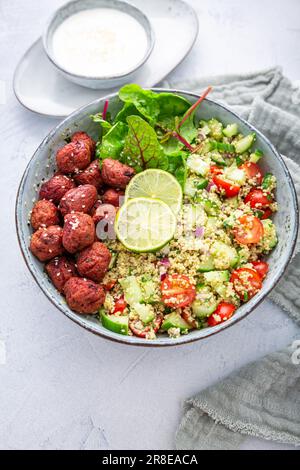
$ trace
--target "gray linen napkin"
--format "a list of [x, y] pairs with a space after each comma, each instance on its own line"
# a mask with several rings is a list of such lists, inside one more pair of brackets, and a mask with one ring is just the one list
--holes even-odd
[[[274, 353], [255, 363], [246, 366], [219, 383], [212, 386], [185, 402], [184, 415], [176, 436], [176, 448], [181, 449], [237, 449], [247, 435], [300, 446], [300, 365], [293, 364], [291, 347], [282, 351]], [[245, 75], [210, 77], [182, 83], [172, 83], [171, 79], [164, 82], [165, 86], [201, 92], [209, 84], [214, 87], [210, 97], [226, 104], [253, 124], [271, 139], [277, 148], [283, 155], [293, 177], [299, 200], [300, 196], [300, 121], [300, 89], [283, 76], [280, 68], [276, 67], [267, 70]], [[269, 296], [275, 302], [279, 305], [300, 325], [300, 244], [298, 239], [295, 255], [284, 277]]]
[[[282, 73], [281, 68], [276, 67], [245, 75], [238, 75], [211, 77], [177, 83], [173, 83], [170, 78], [162, 82], [164, 86], [198, 92], [202, 91], [209, 85], [213, 85], [213, 90], [209, 97], [227, 105], [262, 131], [285, 157], [285, 161], [293, 178], [300, 203], [300, 158], [300, 88], [292, 84]], [[269, 296], [273, 301], [279, 305], [300, 325], [300, 270], [300, 236], [298, 241], [293, 260], [283, 278]]]

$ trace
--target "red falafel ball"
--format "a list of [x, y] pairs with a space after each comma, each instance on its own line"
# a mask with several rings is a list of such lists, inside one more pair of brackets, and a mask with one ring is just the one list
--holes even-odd
[[67, 213], [76, 212], [89, 213], [92, 209], [97, 200], [98, 195], [95, 187], [91, 185], [87, 184], [88, 185], [82, 185], [67, 192], [61, 200], [59, 205], [59, 209], [64, 217]]
[[34, 255], [41, 261], [47, 261], [53, 258], [62, 254], [64, 250], [62, 243], [62, 239], [63, 229], [59, 226], [55, 225], [45, 228], [41, 227], [32, 235], [30, 245], [30, 249]]
[[83, 141], [88, 144], [89, 147], [91, 152], [92, 157], [93, 157], [95, 153], [96, 143], [86, 132], [82, 131], [77, 131], [72, 135], [71, 140], [72, 142]]
[[99, 242], [94, 242], [93, 245], [89, 246], [79, 253], [77, 260], [77, 267], [78, 271], [81, 276], [86, 277], [96, 282], [100, 282], [103, 278], [108, 269], [111, 259], [111, 254], [108, 248], [103, 243]]
[[98, 160], [94, 160], [85, 170], [79, 172], [79, 173], [73, 176], [75, 180], [78, 185], [82, 185], [89, 184], [95, 186], [96, 189], [99, 190], [103, 184], [101, 174], [100, 168]]
[[135, 170], [127, 165], [123, 164], [117, 160], [108, 158], [103, 160], [101, 172], [102, 178], [105, 184], [112, 187], [121, 189], [125, 189], [130, 180], [135, 174]]
[[58, 174], [54, 176], [50, 179], [42, 184], [39, 194], [39, 199], [46, 199], [51, 201], [55, 204], [58, 204], [65, 193], [71, 189], [75, 188], [76, 186], [75, 182], [70, 178], [65, 175]]
[[74, 261], [64, 256], [56, 257], [47, 263], [45, 267], [45, 270], [56, 288], [59, 292], [63, 292], [64, 285], [70, 278], [77, 275], [77, 272]]
[[93, 220], [89, 215], [79, 212], [73, 212], [75, 213], [65, 215], [64, 222], [62, 242], [65, 249], [70, 253], [75, 253], [82, 250], [93, 243], [95, 239], [95, 226]]
[[103, 203], [110, 204], [116, 207], [118, 207], [122, 204], [119, 204], [122, 202], [122, 198], [124, 198], [124, 191], [117, 189], [110, 188], [105, 191], [102, 197], [102, 199]]
[[76, 173], [86, 168], [90, 164], [91, 160], [91, 152], [88, 144], [82, 141], [78, 141], [74, 142], [70, 142], [56, 152], [56, 161], [58, 168], [61, 173], [68, 174]]
[[41, 227], [47, 227], [53, 225], [59, 225], [60, 221], [59, 212], [56, 206], [49, 200], [44, 199], [36, 202], [32, 210], [31, 217], [30, 221], [33, 228], [35, 231]]
[[78, 277], [71, 277], [66, 283], [64, 287], [64, 291], [66, 298], [67, 303], [72, 310], [78, 313], [83, 314], [92, 314], [96, 313], [103, 304], [105, 299], [105, 292], [102, 286], [90, 280], [85, 279]]

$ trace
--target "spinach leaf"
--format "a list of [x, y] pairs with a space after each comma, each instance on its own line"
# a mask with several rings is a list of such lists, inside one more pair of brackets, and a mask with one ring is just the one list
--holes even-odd
[[125, 103], [134, 105], [138, 112], [152, 124], [156, 123], [159, 113], [159, 105], [157, 99], [157, 94], [149, 90], [144, 90], [138, 85], [134, 84], [130, 84], [122, 87], [119, 91], [119, 98]]
[[125, 139], [124, 149], [122, 153], [122, 161], [133, 167], [138, 172], [142, 171], [148, 168], [153, 168], [168, 169], [168, 158], [164, 153], [162, 147], [159, 142], [154, 129], [144, 120], [138, 116], [130, 116], [127, 118], [128, 128], [128, 133]]
[[168, 158], [168, 166], [167, 171], [168, 171], [173, 174], [178, 181], [181, 185], [183, 190], [184, 188], [187, 176], [187, 167], [186, 162], [187, 154], [184, 152], [180, 152], [179, 154], [175, 155], [169, 155]]
[[128, 131], [128, 127], [125, 123], [121, 122], [117, 122], [117, 123], [113, 125], [110, 129], [103, 137], [101, 143], [97, 144], [96, 152], [96, 156], [102, 160], [106, 158], [112, 158], [116, 159], [119, 157], [124, 146], [125, 138]]
[[181, 96], [166, 92], [164, 92], [156, 95], [160, 110], [158, 120], [160, 123], [164, 118], [168, 118], [177, 116], [181, 116], [191, 107], [191, 103], [187, 100]]
[[143, 116], [138, 110], [134, 104], [130, 103], [125, 103], [122, 108], [117, 114], [114, 119], [114, 121], [115, 123], [119, 121], [126, 123], [127, 121], [126, 122], [127, 117], [133, 115], [137, 115], [141, 117], [143, 117]]
[[107, 116], [107, 119], [104, 120], [102, 116], [102, 113], [98, 113], [94, 115], [91, 115], [91, 119], [95, 122], [100, 124], [102, 128], [102, 135], [105, 135], [112, 127], [112, 125], [110, 121], [110, 115]]

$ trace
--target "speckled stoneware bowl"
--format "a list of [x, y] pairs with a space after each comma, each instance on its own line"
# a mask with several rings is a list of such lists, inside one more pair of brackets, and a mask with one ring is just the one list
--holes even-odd
[[[243, 133], [247, 134], [254, 131], [257, 135], [256, 146], [264, 152], [265, 156], [260, 163], [265, 172], [269, 171], [275, 174], [278, 180], [277, 199], [279, 206], [279, 210], [274, 217], [274, 221], [277, 227], [279, 238], [279, 242], [268, 258], [270, 269], [261, 291], [247, 303], [240, 307], [228, 321], [214, 327], [193, 331], [188, 334], [175, 339], [162, 335], [155, 340], [145, 340], [132, 336], [123, 336], [104, 329], [96, 317], [79, 315], [69, 309], [63, 298], [49, 281], [43, 270], [43, 265], [30, 252], [28, 246], [32, 231], [28, 223], [29, 214], [37, 195], [37, 186], [43, 178], [49, 179], [55, 170], [55, 153], [57, 149], [65, 144], [65, 138], [80, 129], [90, 134], [96, 139], [100, 128], [90, 120], [90, 115], [102, 111], [105, 98], [101, 98], [78, 110], [72, 114], [51, 131], [38, 148], [29, 163], [24, 173], [19, 189], [16, 202], [16, 225], [21, 249], [26, 263], [34, 278], [48, 298], [68, 317], [86, 329], [103, 337], [120, 342], [132, 345], [155, 346], [168, 346], [182, 344], [202, 339], [219, 332], [242, 319], [251, 312], [269, 293], [283, 274], [292, 256], [296, 240], [298, 227], [298, 210], [295, 189], [290, 175], [282, 158], [269, 141], [256, 129], [244, 120], [224, 106], [206, 98], [197, 110], [197, 118], [208, 119], [212, 117], [218, 118], [225, 124], [236, 122]], [[109, 109], [112, 114], [116, 113], [122, 106], [117, 94], [109, 95]], [[171, 90], [176, 93], [188, 99], [193, 103], [198, 99], [198, 95], [183, 91]], [[157, 93], [170, 90], [154, 89]]]
[[[43, 36], [43, 45], [46, 53], [49, 59], [56, 68], [65, 78], [79, 85], [94, 89], [107, 89], [121, 86], [122, 84], [131, 82], [135, 74], [139, 69], [147, 60], [153, 48], [155, 39], [153, 30], [149, 21], [145, 14], [140, 10], [134, 6], [124, 1], [114, 0], [74, 0], [64, 5], [56, 11], [50, 19], [45, 29]], [[65, 69], [62, 65], [57, 62], [53, 53], [52, 40], [54, 32], [61, 23], [69, 17], [78, 12], [95, 8], [111, 8], [126, 13], [136, 19], [144, 29], [147, 36], [147, 48], [143, 58], [135, 66], [135, 67], [127, 72], [112, 76], [103, 76], [93, 77], [75, 74]]]

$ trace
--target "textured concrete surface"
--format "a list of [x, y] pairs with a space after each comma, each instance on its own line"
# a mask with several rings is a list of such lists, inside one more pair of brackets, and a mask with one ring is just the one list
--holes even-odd
[[[21, 107], [13, 96], [12, 87], [13, 72], [19, 58], [25, 50], [41, 33], [46, 19], [54, 8], [62, 2], [58, 0], [27, 0], [26, 4], [20, 0], [3, 0], [0, 4], [0, 79], [6, 83], [0, 87], [1, 104], [0, 109], [0, 150], [2, 167], [0, 174], [1, 208], [1, 245], [0, 396], [0, 449], [140, 449], [174, 448], [174, 433], [180, 419], [183, 400], [248, 362], [280, 348], [300, 336], [299, 330], [287, 316], [267, 300], [248, 318], [219, 335], [205, 341], [182, 347], [163, 349], [132, 348], [105, 341], [82, 330], [67, 319], [49, 303], [28, 273], [18, 248], [14, 224], [14, 203], [17, 187], [23, 171], [35, 148], [56, 122], [30, 113]], [[189, 76], [251, 70], [281, 63], [287, 76], [295, 80], [300, 78], [300, 52], [297, 46], [300, 36], [300, 2], [296, 0], [257, 0], [250, 3], [236, 0], [189, 0], [199, 13], [200, 31], [194, 50], [173, 75], [180, 79]], [[247, 438], [244, 448], [287, 448], [276, 444]]]

